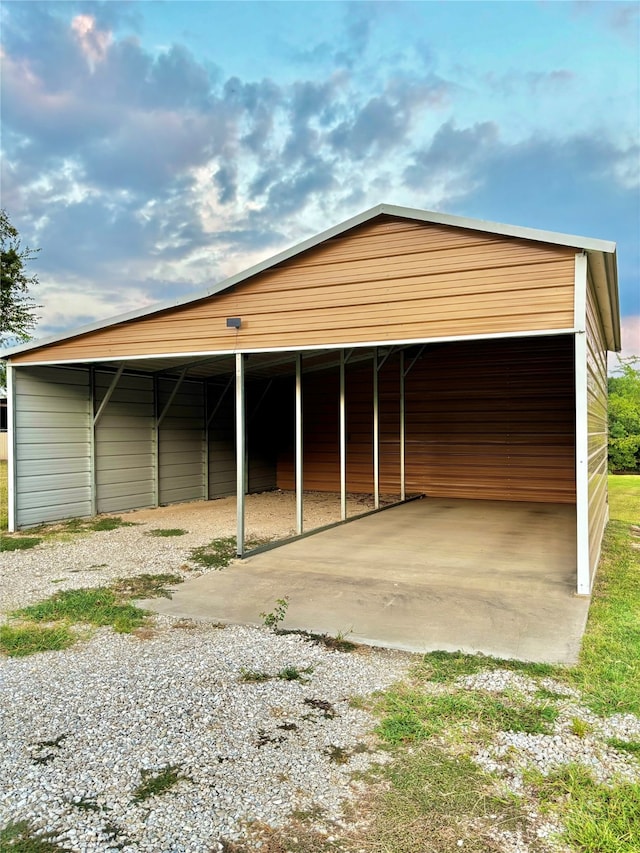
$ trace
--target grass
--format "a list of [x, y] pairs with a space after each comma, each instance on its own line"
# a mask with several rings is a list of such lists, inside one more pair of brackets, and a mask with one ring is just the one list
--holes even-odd
[[6, 552], [20, 550], [27, 550], [34, 547], [43, 541], [42, 537], [32, 537], [12, 536], [4, 535], [0, 540], [0, 552]]
[[[204, 568], [218, 570], [227, 567], [232, 560], [236, 559], [237, 555], [236, 537], [221, 537], [213, 540], [208, 544], [192, 549], [189, 559], [198, 565]], [[248, 540], [246, 544], [247, 551], [265, 543], [268, 540]]]
[[580, 689], [587, 704], [598, 714], [627, 713], [640, 714], [640, 625], [637, 618], [640, 608], [640, 549], [632, 547], [640, 544], [640, 538], [633, 534], [630, 525], [640, 521], [640, 476], [609, 476], [611, 519], [606, 532], [587, 625], [578, 666], [567, 672], [568, 680]]
[[157, 796], [162, 794], [169, 790], [182, 779], [187, 778], [179, 774], [181, 765], [167, 765], [156, 772], [149, 770], [141, 770], [142, 781], [136, 788], [133, 793], [133, 802], [138, 803], [143, 802], [153, 796]]
[[307, 676], [313, 672], [313, 667], [309, 666], [301, 669], [293, 666], [289, 666], [282, 669], [277, 673], [273, 675], [261, 671], [241, 669], [240, 681], [247, 683], [262, 683], [276, 679], [287, 681], [297, 681], [306, 682], [310, 680]]
[[0, 832], [0, 850], [13, 853], [63, 853], [70, 850], [51, 841], [52, 834], [43, 834], [36, 832], [30, 823], [25, 820], [9, 822]]
[[597, 783], [592, 777], [588, 769], [580, 765], [569, 765], [543, 778], [538, 778], [536, 787], [543, 806], [553, 812], [561, 812], [564, 829], [561, 837], [573, 850], [594, 853], [636, 853], [640, 848], [640, 785], [626, 782], [611, 786]]
[[189, 532], [185, 529], [179, 528], [161, 528], [159, 529], [153, 529], [148, 531], [148, 535], [156, 537], [175, 537], [185, 535]]
[[69, 648], [77, 639], [66, 624], [51, 627], [31, 624], [24, 624], [18, 625], [6, 624], [0, 626], [0, 648], [7, 656], [16, 657], [22, 657], [43, 651], [56, 651]]
[[71, 626], [87, 624], [95, 627], [110, 626], [118, 633], [130, 633], [146, 623], [148, 616], [147, 612], [129, 602], [133, 598], [147, 598], [170, 594], [167, 585], [182, 582], [180, 576], [169, 574], [150, 574], [117, 580], [109, 587], [84, 588], [60, 591], [43, 601], [15, 611], [11, 615], [12, 622], [0, 627], [0, 650], [8, 656], [18, 657], [45, 651], [57, 651], [71, 646], [79, 637], [78, 632], [71, 632]]

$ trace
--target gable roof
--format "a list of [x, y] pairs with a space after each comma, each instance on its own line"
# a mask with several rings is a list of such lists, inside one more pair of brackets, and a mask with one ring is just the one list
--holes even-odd
[[212, 297], [250, 278], [350, 230], [383, 215], [531, 241], [583, 250], [589, 258], [591, 272], [604, 324], [608, 348], [613, 351], [621, 351], [616, 254], [616, 244], [613, 242], [542, 230], [466, 218], [442, 213], [386, 204], [380, 204], [355, 216], [221, 281], [209, 288], [180, 298], [160, 303], [70, 330], [62, 334], [32, 341], [6, 350], [0, 354], [2, 358], [47, 346], [126, 322], [142, 318]]

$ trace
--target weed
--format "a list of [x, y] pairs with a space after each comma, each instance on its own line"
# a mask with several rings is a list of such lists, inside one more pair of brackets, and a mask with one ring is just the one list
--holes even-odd
[[319, 634], [301, 629], [278, 629], [278, 633], [282, 635], [297, 635], [316, 645], [322, 645], [331, 650], [343, 652], [350, 652], [360, 648], [357, 644], [345, 639], [345, 635], [350, 632], [341, 632], [335, 637], [325, 634]]
[[240, 681], [247, 683], [263, 683], [273, 678], [274, 677], [264, 672], [252, 670], [247, 670], [243, 668], [241, 671]]
[[274, 736], [262, 728], [258, 728], [258, 738], [255, 745], [259, 748], [270, 744], [277, 745], [285, 741], [285, 736]]
[[99, 804], [94, 800], [87, 797], [79, 797], [69, 801], [72, 806], [82, 811], [86, 811], [99, 812], [104, 810], [104, 807]]
[[[237, 555], [236, 537], [224, 537], [215, 539], [209, 544], [192, 549], [189, 559], [204, 568], [218, 570], [227, 567], [232, 560], [236, 559]], [[262, 543], [262, 540], [249, 540], [245, 543], [248, 549], [255, 547]]]
[[325, 719], [332, 719], [336, 716], [336, 712], [332, 704], [325, 700], [313, 698], [304, 698], [304, 704], [320, 712]]
[[284, 723], [277, 726], [278, 729], [285, 731], [297, 731], [298, 727], [295, 723], [291, 722], [287, 722], [289, 723]]
[[302, 669], [292, 666], [284, 668], [274, 675], [260, 671], [241, 669], [241, 676], [240, 680], [247, 683], [262, 683], [274, 679], [289, 681], [299, 680], [305, 682], [310, 680], [304, 676], [313, 672], [313, 667], [307, 667]]
[[580, 738], [583, 738], [592, 731], [592, 726], [584, 720], [578, 717], [573, 717], [571, 721], [571, 726], [570, 726], [572, 734]]
[[0, 539], [0, 552], [5, 552], [30, 549], [41, 543], [43, 541], [41, 537], [11, 537], [4, 534]]
[[121, 518], [116, 516], [117, 517], [106, 517], [95, 520], [88, 520], [86, 523], [86, 529], [93, 531], [108, 531], [123, 527], [128, 527], [135, 526], [134, 522], [125, 521]]
[[34, 742], [31, 746], [33, 753], [31, 757], [34, 764], [47, 764], [54, 760], [61, 745], [68, 735], [64, 733], [53, 739]]
[[329, 745], [323, 749], [323, 753], [328, 756], [329, 760], [334, 763], [341, 765], [347, 764], [351, 756], [351, 752], [347, 749], [343, 747], [335, 745]]
[[619, 751], [627, 752], [633, 755], [638, 755], [640, 758], [640, 741], [631, 741], [615, 738], [611, 738], [606, 741], [608, 745]]
[[185, 529], [177, 528], [161, 528], [159, 529], [153, 529], [148, 531], [146, 535], [157, 537], [175, 537], [185, 535], [189, 532]]
[[18, 625], [5, 624], [0, 626], [0, 650], [9, 657], [21, 657], [45, 651], [58, 651], [68, 648], [76, 641], [76, 637], [72, 634], [67, 625], [46, 626], [22, 624]]
[[0, 850], [15, 853], [68, 853], [69, 849], [50, 840], [54, 837], [52, 833], [41, 833], [35, 830], [29, 822], [25, 820], [9, 822], [4, 828], [0, 829]]
[[179, 780], [187, 778], [179, 774], [181, 764], [167, 765], [158, 771], [141, 769], [141, 773], [142, 781], [136, 788], [133, 793], [133, 802], [138, 803], [142, 802], [153, 796], [162, 794], [174, 786]]
[[171, 598], [171, 592], [166, 588], [170, 585], [175, 585], [183, 582], [183, 578], [176, 574], [167, 573], [165, 574], [144, 574], [115, 580], [109, 587], [119, 596], [126, 599], [144, 599], [156, 597]]
[[289, 600], [288, 596], [276, 600], [276, 605], [273, 611], [267, 613], [262, 611], [260, 615], [263, 619], [264, 626], [277, 631], [280, 624], [284, 619], [289, 605]]

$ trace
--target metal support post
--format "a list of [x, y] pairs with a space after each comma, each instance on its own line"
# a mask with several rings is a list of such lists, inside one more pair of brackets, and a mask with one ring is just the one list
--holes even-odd
[[235, 373], [236, 385], [236, 462], [237, 474], [236, 483], [237, 519], [236, 552], [239, 557], [243, 557], [245, 542], [245, 417], [244, 356], [241, 352], [235, 355], [236, 365]]
[[298, 535], [303, 534], [303, 422], [302, 399], [302, 357], [300, 353], [296, 353], [296, 360], [295, 410], [295, 428], [296, 432], [295, 445], [295, 463], [296, 503], [296, 530]]
[[400, 356], [400, 496], [402, 501], [406, 500], [406, 471], [405, 467], [406, 463], [406, 421], [405, 396], [404, 351], [400, 351]]
[[379, 400], [378, 377], [378, 348], [374, 346], [373, 355], [373, 467], [374, 489], [374, 506], [377, 510], [380, 506], [379, 483]]
[[347, 516], [346, 475], [346, 412], [345, 353], [344, 348], [340, 352], [340, 379], [339, 402], [339, 432], [340, 454], [340, 481], [341, 503], [341, 520], [346, 520]]

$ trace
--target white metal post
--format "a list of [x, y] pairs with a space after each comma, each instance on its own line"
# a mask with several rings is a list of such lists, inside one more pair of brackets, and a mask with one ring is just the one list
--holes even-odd
[[244, 378], [244, 357], [243, 353], [237, 353], [235, 358], [236, 392], [236, 470], [237, 535], [236, 550], [238, 556], [242, 557], [244, 553], [245, 537], [245, 411]]
[[203, 463], [204, 468], [203, 473], [203, 484], [204, 500], [210, 500], [209, 466], [210, 460], [210, 439], [209, 404], [209, 387], [208, 383], [205, 379], [203, 382], [203, 424], [204, 428], [203, 435], [204, 446]]
[[340, 354], [340, 374], [339, 407], [340, 477], [341, 505], [341, 520], [346, 520], [347, 516], [346, 481], [346, 399], [345, 392], [346, 388], [345, 379], [345, 352], [342, 348]]
[[295, 469], [296, 499], [296, 530], [298, 535], [303, 534], [303, 420], [302, 397], [302, 357], [300, 353], [296, 353], [295, 406], [295, 429], [296, 433], [295, 444]]
[[576, 533], [577, 555], [577, 594], [588, 595], [591, 591], [591, 576], [589, 530], [589, 481], [588, 458], [588, 384], [586, 318], [587, 272], [587, 258], [585, 253], [576, 254], [575, 262], [574, 301], [574, 323], [576, 331], [574, 338], [575, 382], [575, 459], [576, 481]]
[[158, 420], [160, 412], [159, 405], [159, 382], [158, 377], [153, 375], [153, 393], [154, 415], [154, 429], [153, 436], [154, 440], [153, 455], [153, 500], [154, 506], [159, 507], [159, 469], [160, 465], [159, 452], [159, 427]]
[[405, 469], [406, 449], [406, 435], [405, 392], [404, 353], [403, 349], [400, 353], [400, 496], [402, 501], [406, 500], [406, 473]]
[[7, 393], [7, 414], [8, 420], [7, 424], [8, 432], [7, 436], [8, 464], [8, 532], [15, 532], [17, 523], [16, 507], [17, 499], [16, 462], [15, 405], [16, 401], [14, 368], [9, 360], [6, 367]]
[[374, 506], [377, 510], [380, 504], [379, 485], [379, 402], [378, 379], [378, 348], [374, 346], [373, 353], [373, 467], [374, 489]]
[[90, 407], [90, 478], [91, 500], [91, 516], [97, 515], [97, 486], [96, 463], [96, 429], [95, 406], [95, 369], [93, 365], [89, 367], [89, 385]]

